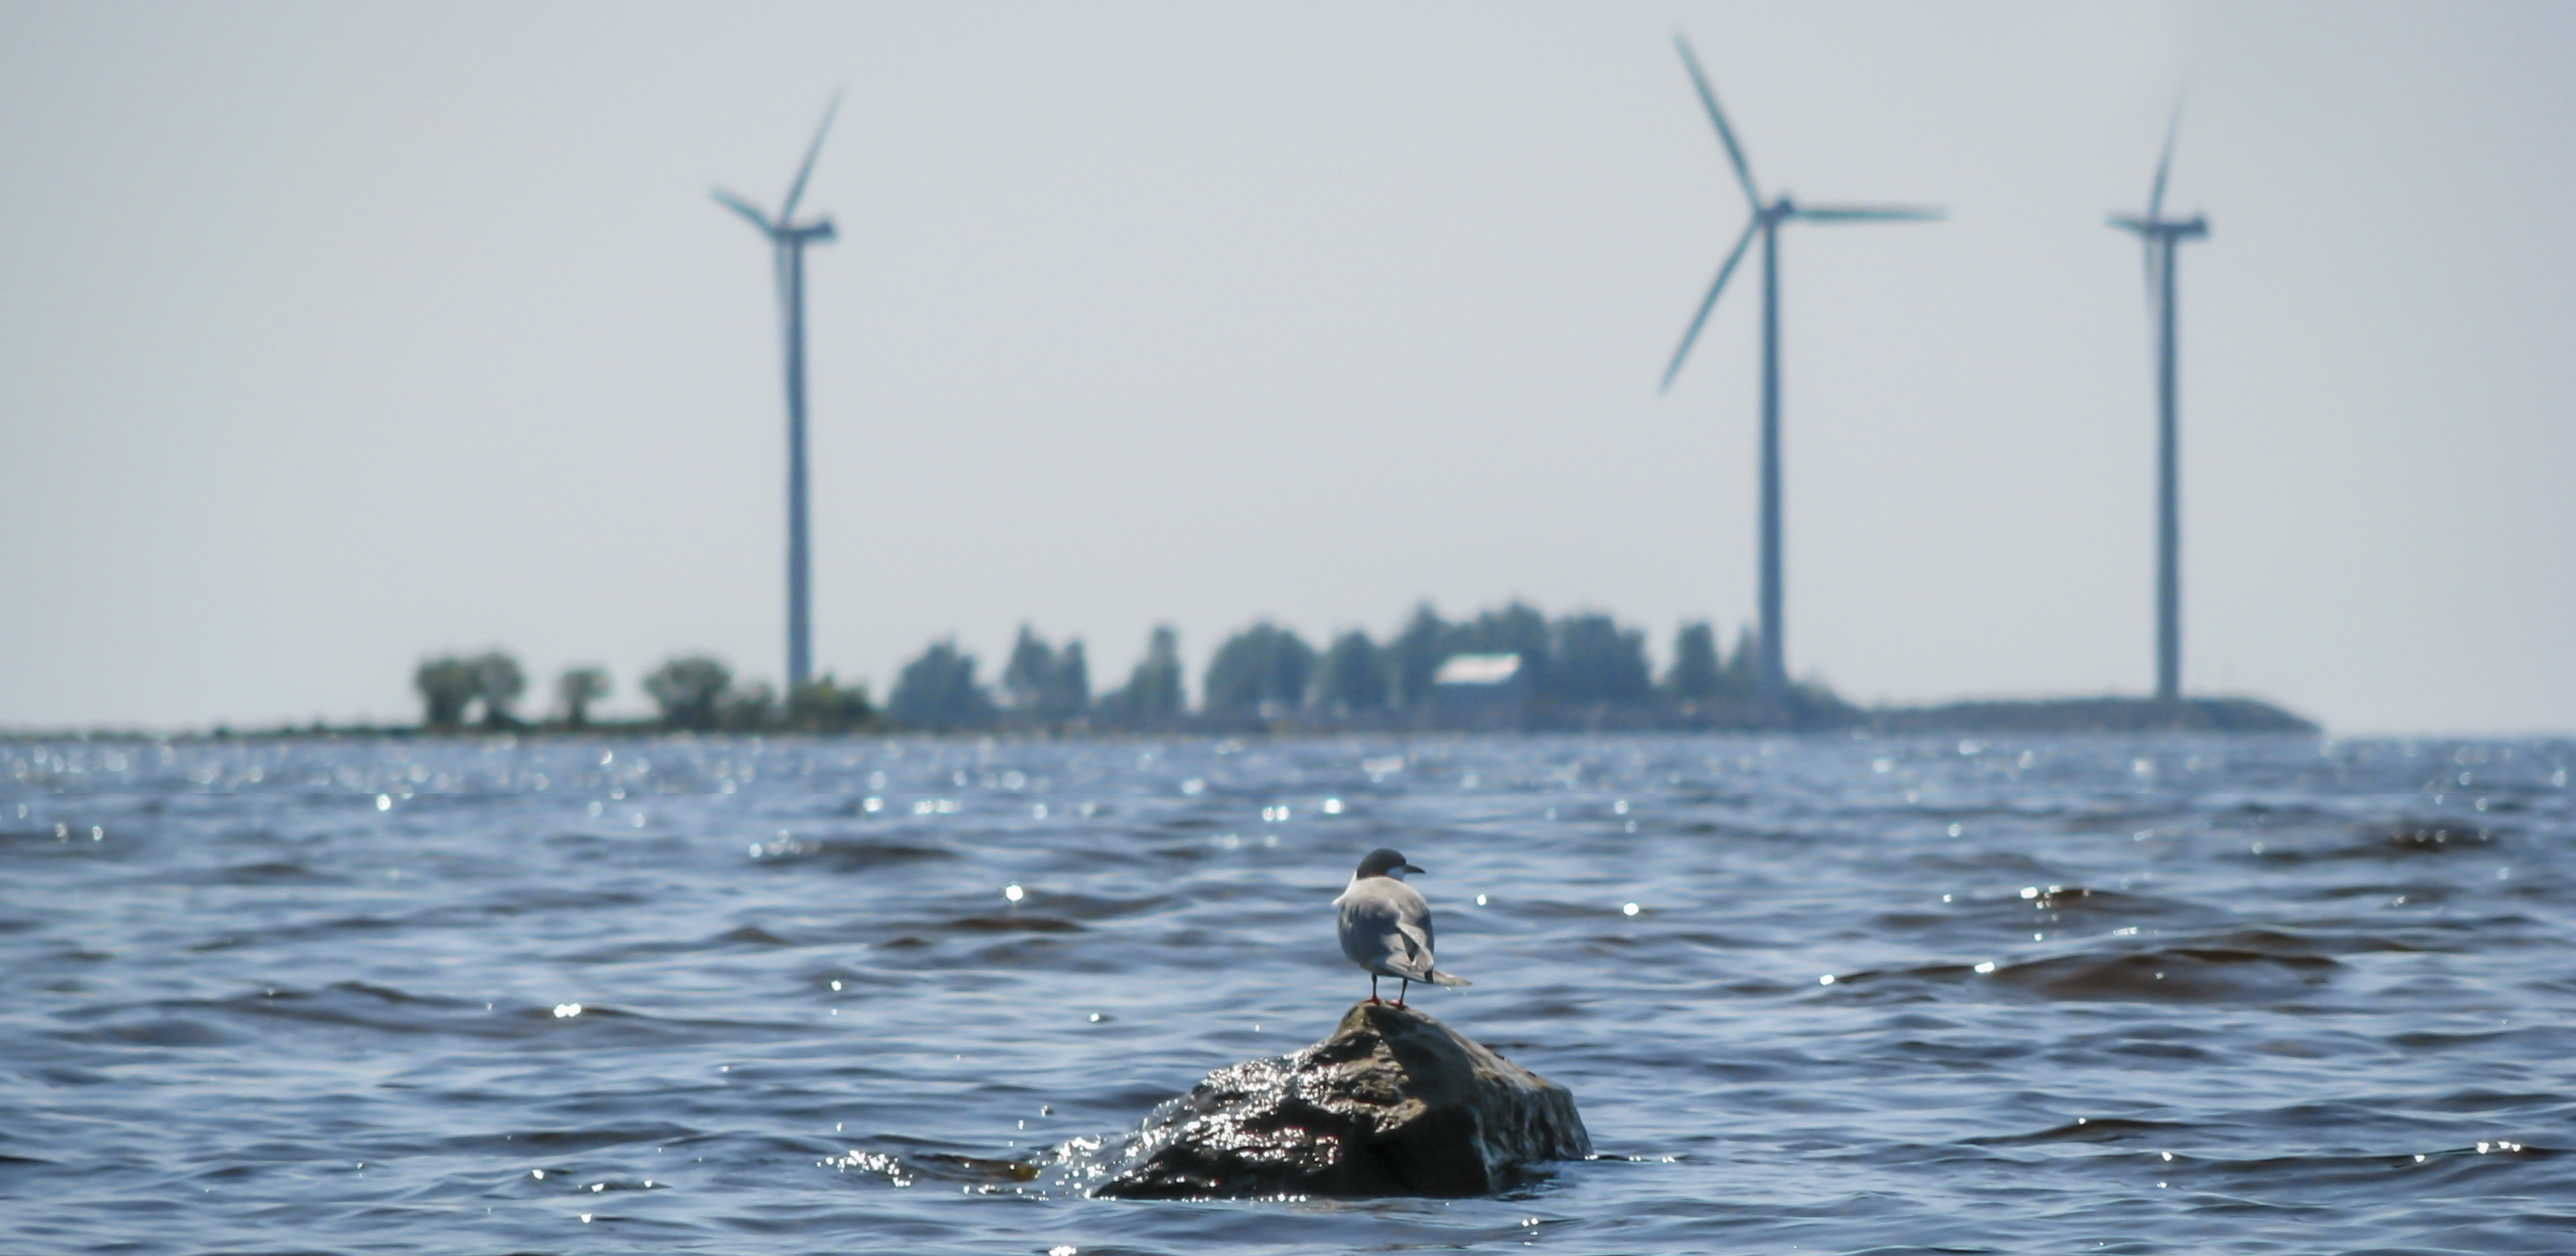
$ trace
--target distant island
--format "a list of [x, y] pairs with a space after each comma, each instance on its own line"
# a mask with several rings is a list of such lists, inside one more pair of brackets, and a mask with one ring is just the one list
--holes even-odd
[[1200, 677], [1198, 703], [1189, 700], [1176, 629], [1158, 625], [1123, 685], [1095, 694], [1083, 641], [1055, 646], [1024, 624], [995, 684], [980, 680], [981, 662], [951, 639], [936, 640], [902, 668], [887, 700], [879, 706], [864, 684], [843, 684], [831, 673], [782, 695], [764, 680], [740, 679], [724, 661], [702, 652], [670, 657], [639, 683], [659, 714], [647, 719], [595, 720], [591, 709], [614, 691], [606, 667], [579, 664], [557, 676], [551, 711], [525, 717], [526, 672], [505, 649], [424, 657], [411, 677], [423, 709], [419, 725], [313, 724], [254, 730], [215, 729], [212, 735], [405, 736], [487, 733], [621, 735], [669, 732], [844, 735], [919, 732], [1023, 735], [1504, 732], [1867, 732], [1891, 735], [2141, 733], [2317, 735], [2317, 723], [2249, 697], [2152, 698], [2107, 696], [1860, 707], [1813, 678], [1766, 702], [1757, 693], [1758, 642], [1748, 627], [1725, 652], [1706, 621], [1681, 624], [1661, 676], [1650, 668], [1644, 631], [1589, 610], [1551, 618], [1518, 601], [1452, 622], [1425, 603], [1383, 644], [1354, 628], [1319, 648], [1271, 621], [1256, 622], [1220, 642]]
[[1864, 723], [1870, 730], [1899, 735], [1913, 733], [2110, 733], [2175, 732], [2319, 735], [2323, 730], [2318, 724], [2274, 705], [2246, 697], [2184, 698], [2170, 703], [2146, 697], [2101, 696], [2082, 698], [1972, 701], [1870, 710]]

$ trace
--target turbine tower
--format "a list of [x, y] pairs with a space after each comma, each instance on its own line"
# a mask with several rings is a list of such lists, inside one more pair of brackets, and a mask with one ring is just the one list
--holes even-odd
[[1946, 217], [1944, 210], [1917, 207], [1801, 206], [1785, 194], [1766, 203], [1750, 173], [1748, 163], [1687, 40], [1676, 34], [1675, 43], [1753, 211], [1753, 218], [1720, 268], [1663, 376], [1662, 388], [1668, 391], [1728, 280], [1758, 233], [1762, 241], [1763, 305], [1759, 535], [1760, 576], [1757, 693], [1765, 705], [1780, 705], [1788, 691], [1784, 662], [1780, 419], [1778, 228], [1786, 222], [1932, 221]]
[[2176, 245], [2183, 240], [2204, 238], [2209, 231], [2204, 217], [2197, 213], [2187, 219], [2165, 219], [2161, 212], [2179, 116], [2178, 110], [2156, 172], [2144, 217], [2111, 215], [2111, 225], [2137, 234], [2143, 241], [2148, 297], [2158, 334], [2157, 381], [2159, 412], [2158, 476], [2157, 665], [2156, 699], [2161, 702], [2178, 701], [2181, 647], [2179, 554], [2176, 335]]
[[836, 92], [774, 220], [739, 197], [719, 187], [712, 193], [718, 202], [747, 218], [772, 243], [783, 337], [788, 450], [787, 595], [787, 690], [791, 693], [811, 680], [809, 556], [806, 461], [806, 402], [804, 336], [804, 248], [810, 243], [829, 243], [837, 237], [830, 216], [801, 224], [794, 221], [795, 210], [840, 100]]

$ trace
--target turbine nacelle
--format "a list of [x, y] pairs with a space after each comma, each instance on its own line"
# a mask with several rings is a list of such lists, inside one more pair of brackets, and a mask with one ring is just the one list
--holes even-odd
[[2210, 234], [2204, 215], [2195, 215], [2189, 219], [2155, 219], [2114, 213], [2107, 218], [2108, 224], [2145, 237], [2180, 238], [2201, 238]]
[[828, 242], [837, 238], [835, 228], [828, 214], [817, 220], [801, 224], [790, 224], [776, 220], [744, 199], [718, 186], [711, 192], [715, 200], [743, 217], [774, 242], [783, 244], [793, 240], [800, 242]]
[[1752, 176], [1741, 145], [1721, 109], [1713, 89], [1687, 40], [1676, 34], [1675, 43], [1696, 92], [1754, 214], [1720, 268], [1663, 375], [1661, 390], [1669, 389], [1724, 288], [1757, 235], [1769, 241], [1778, 224], [1787, 221], [1836, 222], [1897, 221], [1934, 221], [1946, 219], [1946, 211], [1937, 208], [1896, 206], [1800, 206], [1786, 193], [1766, 202]]
[[781, 244], [831, 241], [837, 237], [828, 214], [820, 220], [799, 225], [792, 222], [797, 205], [806, 187], [817, 156], [842, 97], [837, 91], [822, 119], [778, 213], [774, 218], [720, 186], [713, 190], [713, 199], [742, 216], [775, 242]]

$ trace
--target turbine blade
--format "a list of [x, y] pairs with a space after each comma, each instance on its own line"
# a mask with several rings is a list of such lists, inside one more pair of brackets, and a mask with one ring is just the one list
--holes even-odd
[[2170, 162], [2178, 130], [2181, 102], [2177, 100], [2169, 122], [2168, 134], [2152, 186], [2146, 216], [2147, 220], [2154, 221], [2160, 217], [2161, 206], [2167, 185]]
[[1747, 161], [1687, 40], [1677, 33], [1675, 42], [1696, 89], [1720, 137], [1736, 174], [1754, 209], [1758, 214], [1763, 208], [1762, 199], [1750, 174]]
[[1739, 263], [1762, 226], [1763, 220], [1757, 216], [1750, 224], [1734, 249], [1722, 264], [1677, 349], [1659, 387], [1659, 392], [1666, 391], [1677, 374], [1733, 271]]
[[712, 195], [716, 201], [748, 219], [766, 235], [776, 236], [777, 230], [764, 215], [739, 197], [719, 187], [713, 190]]
[[783, 203], [778, 222], [783, 226], [789, 222], [806, 185], [824, 139], [842, 98], [842, 92], [836, 91], [824, 114], [795, 179]]
[[1938, 221], [1946, 219], [1946, 209], [1931, 207], [1917, 207], [1799, 206], [1792, 211], [1792, 216], [1799, 219], [1829, 222], [1864, 221]]

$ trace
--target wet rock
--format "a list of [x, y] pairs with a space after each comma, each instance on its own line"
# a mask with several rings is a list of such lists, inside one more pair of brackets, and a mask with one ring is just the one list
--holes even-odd
[[1251, 1061], [1214, 1071], [1185, 1097], [1158, 1108], [1132, 1143], [1123, 1163], [1093, 1193], [1126, 1198], [1468, 1196], [1494, 1192], [1510, 1185], [1520, 1165], [1589, 1155], [1590, 1142], [1570, 1093], [1415, 1010], [1362, 1002], [1349, 1011], [1329, 1038], [1284, 1057]]

